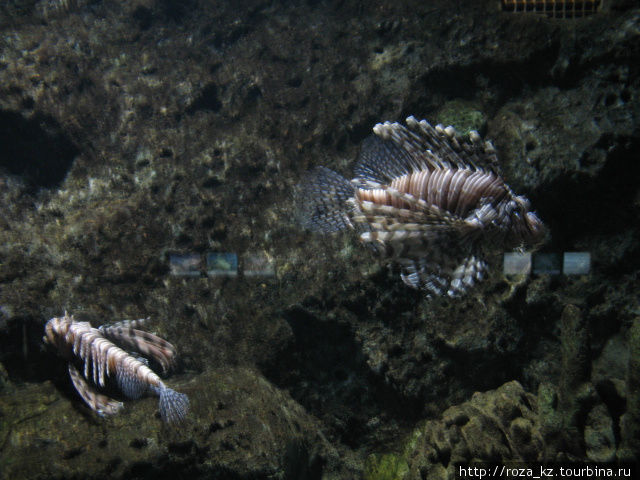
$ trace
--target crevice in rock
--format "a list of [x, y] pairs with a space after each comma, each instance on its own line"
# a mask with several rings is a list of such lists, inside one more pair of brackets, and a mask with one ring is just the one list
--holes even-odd
[[392, 418], [402, 423], [415, 420], [419, 416], [420, 407], [391, 389], [371, 373], [348, 323], [331, 320], [322, 320], [300, 307], [294, 307], [285, 312], [285, 317], [293, 332], [293, 339], [289, 347], [268, 364], [262, 366], [262, 371], [269, 380], [281, 388], [287, 389], [295, 400], [303, 405], [309, 412], [323, 420], [328, 429], [329, 434], [348, 446], [355, 448], [373, 440], [370, 436], [374, 434], [368, 422], [373, 418]]
[[80, 152], [78, 148], [61, 129], [57, 121], [47, 115], [37, 114], [28, 119], [15, 111], [0, 110], [0, 160], [0, 169], [24, 179], [27, 184], [35, 190], [42, 188], [56, 188], [62, 183], [73, 164], [75, 158]]
[[522, 93], [525, 88], [539, 88], [553, 84], [554, 80], [551, 71], [558, 57], [560, 45], [557, 41], [547, 47], [526, 58], [515, 61], [498, 61], [486, 59], [478, 63], [449, 65], [433, 69], [421, 77], [410, 91], [417, 92], [425, 92], [417, 97], [411, 98], [404, 108], [405, 116], [417, 112], [430, 110], [439, 107], [438, 101], [434, 103], [433, 92], [437, 92], [439, 97], [447, 99], [460, 98], [472, 100], [477, 97], [479, 88], [478, 79], [483, 79], [486, 84], [481, 88], [492, 91], [499, 97], [492, 99], [491, 107], [496, 111], [506, 102]]
[[[542, 216], [547, 219], [548, 227], [553, 233], [553, 245], [556, 251], [574, 247], [576, 241], [587, 235], [609, 235], [624, 232], [637, 222], [637, 210], [634, 205], [640, 179], [640, 165], [637, 161], [637, 152], [640, 148], [640, 140], [636, 137], [621, 137], [617, 138], [602, 138], [593, 148], [605, 148], [607, 157], [606, 162], [596, 175], [580, 172], [569, 172], [544, 187], [544, 193], [535, 196], [531, 199], [541, 212], [552, 212], [561, 209], [563, 214]], [[625, 271], [634, 268], [632, 264], [617, 266]]]
[[47, 348], [42, 339], [44, 332], [44, 325], [38, 320], [25, 317], [16, 317], [7, 323], [0, 331], [0, 362], [6, 367], [12, 381], [21, 382], [29, 382], [49, 380], [53, 377], [63, 378], [67, 376], [66, 369], [66, 362], [55, 358], [56, 354]]

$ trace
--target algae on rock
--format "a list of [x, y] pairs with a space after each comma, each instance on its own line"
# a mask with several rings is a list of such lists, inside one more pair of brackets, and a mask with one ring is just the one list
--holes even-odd
[[458, 99], [445, 103], [440, 110], [436, 113], [435, 118], [437, 122], [446, 126], [452, 125], [458, 134], [463, 137], [468, 135], [472, 131], [482, 131], [486, 125], [486, 117], [476, 104]]
[[409, 468], [407, 462], [402, 456], [389, 453], [380, 455], [374, 454], [370, 455], [366, 462], [363, 478], [366, 480], [404, 480], [409, 472]]
[[591, 406], [595, 403], [595, 390], [590, 380], [589, 336], [586, 322], [579, 308], [570, 304], [565, 306], [560, 319], [560, 339], [562, 355], [559, 384], [557, 388], [550, 384], [540, 384], [538, 391], [540, 401], [541, 423], [546, 445], [547, 455], [554, 457], [560, 452], [579, 456], [584, 450], [584, 441], [581, 429]]
[[[127, 478], [144, 465], [145, 476], [156, 476], [161, 472], [183, 471], [198, 478], [233, 471], [239, 476], [255, 478], [280, 477], [288, 470], [297, 479], [296, 472], [306, 472], [309, 477], [316, 478], [324, 465], [329, 464], [340, 470], [337, 453], [319, 433], [315, 420], [287, 395], [274, 387], [256, 371], [245, 368], [232, 368], [201, 374], [180, 385], [180, 390], [189, 394], [192, 408], [186, 423], [178, 429], [165, 428], [156, 416], [157, 402], [152, 398], [126, 402], [123, 412], [106, 419], [98, 419], [75, 398], [66, 398], [49, 382], [16, 388], [14, 394], [0, 396], [0, 411], [7, 420], [0, 424], [1, 472], [11, 479], [28, 478], [101, 478], [105, 476]], [[44, 454], [50, 461], [38, 461]]]
[[402, 457], [394, 457], [397, 464], [407, 463], [409, 467], [408, 478], [456, 478], [456, 465], [460, 463], [498, 461], [540, 461], [543, 443], [538, 423], [536, 397], [526, 392], [517, 381], [511, 381], [492, 391], [475, 393], [470, 400], [459, 405], [451, 407], [444, 412], [439, 420], [428, 420], [409, 436]]

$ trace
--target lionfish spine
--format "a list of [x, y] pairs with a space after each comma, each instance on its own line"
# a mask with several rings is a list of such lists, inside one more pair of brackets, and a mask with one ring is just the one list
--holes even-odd
[[138, 320], [127, 320], [115, 323], [111, 325], [104, 325], [98, 328], [101, 334], [109, 340], [117, 341], [124, 346], [154, 359], [161, 365], [163, 372], [167, 372], [170, 368], [174, 361], [177, 353], [175, 347], [165, 340], [153, 334], [135, 328], [144, 324], [149, 319], [140, 319]]
[[134, 319], [127, 319], [108, 324], [109, 325], [102, 325], [97, 329], [103, 332], [108, 329], [116, 328], [125, 329], [136, 329], [145, 326], [149, 321], [151, 317], [144, 317], [146, 318]]

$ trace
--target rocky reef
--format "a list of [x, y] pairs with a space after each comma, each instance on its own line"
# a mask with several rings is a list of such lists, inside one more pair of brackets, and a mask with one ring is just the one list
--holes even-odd
[[[0, 367], [0, 478], [175, 478], [177, 471], [192, 478], [452, 478], [456, 461], [569, 461], [628, 462], [640, 459], [640, 306], [638, 302], [640, 181], [640, 9], [633, 1], [611, 0], [590, 17], [570, 19], [502, 12], [493, 0], [370, 2], [339, 0], [209, 2], [202, 0], [10, 0], [0, 5]], [[402, 120], [409, 115], [455, 125], [461, 135], [474, 128], [495, 142], [506, 183], [529, 198], [550, 231], [541, 252], [588, 251], [593, 259], [589, 276], [542, 274], [505, 278], [495, 257], [489, 279], [464, 298], [429, 300], [402, 285], [393, 269], [379, 261], [350, 235], [316, 236], [298, 228], [292, 190], [307, 169], [321, 164], [349, 176], [361, 143], [376, 122]], [[177, 346], [180, 361], [166, 383], [188, 394], [193, 407], [188, 422], [177, 430], [162, 426], [154, 398], [127, 402], [124, 413], [104, 420], [88, 412], [69, 384], [65, 363], [41, 343], [45, 321], [66, 311], [94, 324], [149, 316], [154, 330]], [[188, 277], [172, 274], [171, 255], [194, 254], [204, 259], [208, 252], [236, 252], [242, 268], [238, 276], [208, 275], [204, 266]], [[273, 261], [275, 275], [250, 276], [242, 271], [254, 253]]]
[[226, 478], [267, 478], [284, 472], [290, 478], [312, 477], [327, 461], [340, 470], [345, 467], [337, 462], [338, 454], [321, 435], [317, 421], [287, 395], [274, 387], [260, 374], [247, 368], [230, 368], [176, 381], [180, 389], [190, 394], [193, 420], [176, 428], [161, 426], [154, 412], [157, 407], [151, 399], [128, 405], [125, 412], [105, 420], [98, 420], [85, 409], [76, 407], [76, 399], [49, 382], [37, 387], [32, 385], [18, 389], [12, 396], [2, 398], [0, 405], [5, 416], [1, 437], [3, 450], [2, 470], [6, 478], [100, 478], [106, 476], [121, 478], [154, 478], [188, 474], [197, 478], [216, 475]]

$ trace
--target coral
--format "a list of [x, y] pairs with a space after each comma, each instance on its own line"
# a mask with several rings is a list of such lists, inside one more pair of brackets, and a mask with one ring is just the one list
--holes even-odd
[[596, 462], [610, 462], [615, 460], [616, 452], [616, 444], [613, 420], [606, 407], [603, 403], [599, 403], [592, 409], [587, 416], [584, 429], [584, 436], [586, 455], [589, 460]]
[[410, 469], [410, 478], [420, 478], [425, 475], [429, 478], [453, 478], [454, 463], [467, 463], [471, 461], [539, 461], [543, 443], [539, 430], [536, 412], [537, 404], [535, 396], [526, 393], [518, 382], [513, 381], [505, 384], [495, 390], [482, 393], [476, 392], [468, 402], [447, 409], [442, 415], [440, 420], [429, 420], [410, 436], [405, 453]]
[[[557, 386], [545, 383], [539, 386], [538, 393], [540, 404], [540, 422], [546, 446], [546, 455], [551, 456], [550, 461], [559, 453], [579, 456], [585, 449], [584, 426], [586, 417], [597, 400], [595, 389], [590, 380], [589, 336], [585, 319], [579, 308], [570, 304], [565, 306], [560, 319], [561, 365], [559, 382]], [[590, 441], [593, 446], [593, 429], [588, 432], [591, 437]]]
[[585, 404], [593, 393], [593, 387], [590, 383], [590, 363], [588, 330], [585, 319], [579, 308], [574, 305], [567, 305], [564, 309], [560, 320], [562, 357], [561, 364], [561, 372], [558, 391], [558, 409], [563, 416], [563, 427], [568, 435], [574, 437], [576, 432], [572, 431], [581, 423], [580, 416], [585, 414]]

